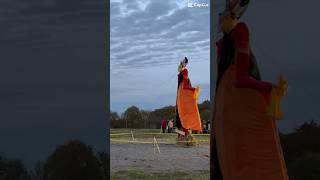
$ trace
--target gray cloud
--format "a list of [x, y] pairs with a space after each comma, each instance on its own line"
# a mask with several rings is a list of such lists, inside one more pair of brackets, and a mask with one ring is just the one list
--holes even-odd
[[[112, 71], [118, 68], [127, 68], [159, 65], [158, 61], [165, 62], [160, 64], [167, 65], [178, 61], [181, 56], [185, 54], [205, 54], [208, 56], [209, 51], [202, 51], [202, 46], [209, 46], [209, 32], [209, 8], [195, 9], [185, 7], [181, 8], [174, 1], [144, 1], [146, 8], [139, 8], [139, 1], [134, 1], [136, 4], [130, 1], [130, 6], [127, 1], [123, 1], [123, 7], [128, 8], [131, 13], [125, 15], [121, 10], [120, 3], [115, 2], [111, 2], [111, 63]], [[194, 49], [201, 50], [196, 52]], [[132, 6], [135, 8], [130, 8]]]

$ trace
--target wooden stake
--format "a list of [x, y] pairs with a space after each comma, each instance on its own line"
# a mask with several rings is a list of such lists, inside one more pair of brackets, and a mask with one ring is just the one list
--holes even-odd
[[134, 136], [132, 131], [131, 129], [132, 140], [135, 141]]

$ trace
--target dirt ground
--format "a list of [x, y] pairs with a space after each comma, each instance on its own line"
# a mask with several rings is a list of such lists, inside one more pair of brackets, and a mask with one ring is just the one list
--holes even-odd
[[125, 143], [111, 142], [111, 150], [110, 158], [111, 176], [113, 171], [114, 172], [133, 169], [139, 170], [143, 170], [145, 172], [182, 171], [186, 171], [190, 172], [195, 171], [209, 171], [210, 149], [208, 144], [201, 144], [197, 146], [193, 147], [184, 147], [174, 144], [159, 144], [160, 154], [156, 148], [156, 153], [154, 153], [154, 144], [135, 144]]

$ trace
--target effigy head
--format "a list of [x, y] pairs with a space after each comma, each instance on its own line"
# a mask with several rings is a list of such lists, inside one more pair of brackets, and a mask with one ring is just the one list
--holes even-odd
[[225, 10], [221, 13], [219, 15], [219, 25], [218, 29], [220, 33], [222, 31], [226, 33], [227, 33], [231, 31], [235, 26], [246, 10], [249, 4], [249, 0], [232, 0], [230, 3], [230, 0], [227, 0], [226, 2], [226, 6]]

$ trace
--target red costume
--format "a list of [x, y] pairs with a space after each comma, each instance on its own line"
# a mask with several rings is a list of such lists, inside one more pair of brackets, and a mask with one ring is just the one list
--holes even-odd
[[164, 119], [162, 119], [161, 122], [161, 127], [165, 129], [167, 125], [167, 121]]
[[[182, 72], [183, 77], [184, 89], [186, 89], [190, 90], [194, 92], [195, 90], [196, 89], [192, 87], [188, 76], [188, 70], [185, 68]], [[179, 80], [179, 75], [178, 77], [178, 82]]]
[[[249, 75], [249, 69], [251, 66], [250, 58], [250, 54], [244, 51], [250, 47], [249, 42], [249, 31], [247, 25], [244, 23], [238, 23], [235, 28], [230, 34], [231, 38], [234, 42], [234, 47], [236, 50], [234, 61], [236, 68], [236, 80], [234, 83], [235, 87], [240, 88], [249, 88], [258, 90], [263, 93], [270, 93], [270, 92], [272, 88], [272, 84], [271, 83], [258, 80], [255, 79]], [[217, 42], [218, 52], [217, 51], [218, 57], [218, 65], [221, 56], [223, 43], [222, 39]], [[240, 51], [243, 50], [242, 52]]]

